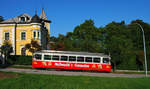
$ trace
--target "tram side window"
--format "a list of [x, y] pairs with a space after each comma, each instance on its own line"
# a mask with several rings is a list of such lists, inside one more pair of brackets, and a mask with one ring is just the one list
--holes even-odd
[[51, 55], [44, 55], [44, 60], [51, 60]]
[[85, 62], [92, 62], [92, 57], [86, 57], [85, 60]]
[[84, 62], [84, 57], [77, 57], [77, 62]]
[[109, 58], [103, 58], [103, 63], [108, 64], [109, 64]]
[[59, 60], [59, 56], [57, 55], [53, 55], [52, 60]]
[[68, 57], [69, 56], [61, 56], [61, 61], [67, 61]]
[[93, 58], [93, 62], [96, 63], [100, 63], [100, 58]]
[[69, 61], [76, 61], [76, 56], [69, 56]]
[[34, 58], [35, 56], [35, 60], [41, 60], [42, 55], [40, 54], [35, 54]]

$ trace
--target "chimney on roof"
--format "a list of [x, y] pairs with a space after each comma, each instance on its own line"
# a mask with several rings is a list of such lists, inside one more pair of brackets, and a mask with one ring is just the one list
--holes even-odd
[[42, 19], [47, 20], [47, 18], [43, 7], [42, 9], [42, 13], [41, 11], [40, 18]]

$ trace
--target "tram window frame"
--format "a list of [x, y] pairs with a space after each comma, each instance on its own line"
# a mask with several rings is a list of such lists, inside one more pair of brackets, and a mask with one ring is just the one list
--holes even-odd
[[[103, 61], [104, 64], [109, 64], [110, 61], [109, 58], [103, 58]], [[104, 62], [106, 59], [107, 61], [108, 62]]]
[[[85, 57], [85, 62], [89, 62], [88, 63], [91, 62], [92, 64], [92, 57], [88, 57]], [[89, 59], [89, 58], [90, 58], [90, 62]]]
[[[94, 57], [93, 59], [93, 63], [101, 63], [101, 58], [97, 57]], [[99, 59], [99, 61], [95, 61], [98, 59]]]
[[[42, 54], [35, 54], [34, 56], [35, 60], [42, 60]], [[36, 55], [40, 56], [40, 58], [37, 58]]]
[[[60, 59], [62, 61], [68, 61], [68, 56], [61, 56]], [[62, 59], [62, 57], [67, 57], [64, 59]]]
[[69, 61], [72, 62], [76, 62], [76, 56], [69, 56]]
[[[52, 60], [57, 61], [59, 61], [60, 57], [59, 59], [59, 55], [52, 55]], [[57, 57], [57, 59], [54, 58]]]
[[[45, 55], [44, 56], [44, 60], [52, 60], [52, 55]], [[49, 57], [45, 58], [47, 56]]]
[[[83, 56], [78, 56], [77, 58], [77, 62], [84, 62], [84, 58]], [[79, 58], [83, 58], [83, 59], [79, 59]]]

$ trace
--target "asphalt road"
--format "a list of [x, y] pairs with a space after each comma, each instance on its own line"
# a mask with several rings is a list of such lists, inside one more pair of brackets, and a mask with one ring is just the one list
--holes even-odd
[[[141, 77], [145, 77], [145, 75], [143, 74], [123, 74], [109, 73], [94, 72], [87, 72], [73, 71], [64, 71], [50, 70], [45, 70], [31, 69], [25, 69], [11, 68], [3, 68], [5, 69], [0, 69], [0, 71], [8, 72], [12, 72], [25, 73], [39, 74], [43, 74], [56, 75], [60, 75], [75, 76], [90, 76], [105, 77], [125, 77], [134, 78]], [[147, 76], [150, 77], [150, 75]]]

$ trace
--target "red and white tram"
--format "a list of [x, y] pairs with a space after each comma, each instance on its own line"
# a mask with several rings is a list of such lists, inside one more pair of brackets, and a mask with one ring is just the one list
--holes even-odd
[[110, 57], [107, 55], [102, 54], [104, 53], [96, 53], [80, 52], [63, 51], [46, 50], [43, 50], [39, 52], [35, 52], [33, 57], [32, 66], [36, 68], [49, 68], [62, 69], [66, 69], [83, 70], [87, 70], [104, 71], [111, 71]]

